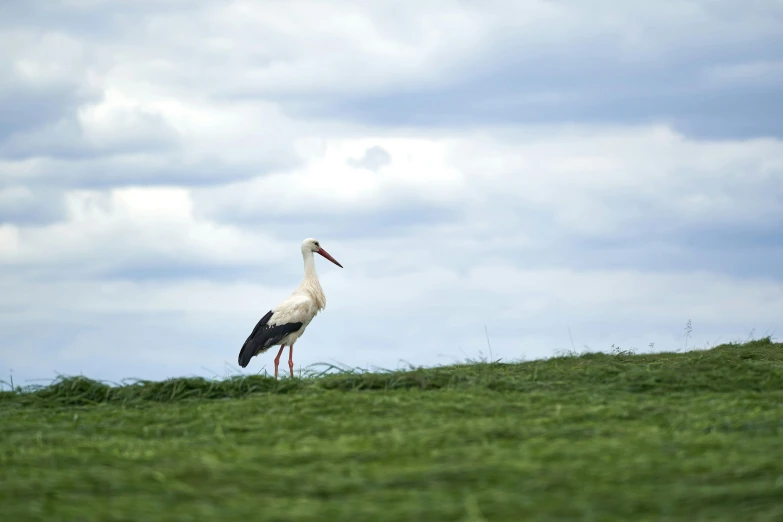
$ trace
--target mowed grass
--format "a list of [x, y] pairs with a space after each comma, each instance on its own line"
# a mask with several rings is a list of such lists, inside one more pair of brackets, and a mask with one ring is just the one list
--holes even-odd
[[276, 381], [262, 376], [215, 381], [184, 379], [110, 387], [82, 378], [67, 378], [34, 392], [0, 392], [0, 518], [11, 521], [190, 520], [557, 521], [783, 521], [783, 345], [763, 339], [745, 344], [723, 345], [709, 350], [648, 355], [585, 354], [517, 364], [485, 363], [388, 373], [359, 373]]

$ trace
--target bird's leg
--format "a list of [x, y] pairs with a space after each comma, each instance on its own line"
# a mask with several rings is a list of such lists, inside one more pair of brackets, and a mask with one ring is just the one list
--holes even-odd
[[294, 378], [294, 372], [293, 367], [294, 369], [293, 354], [293, 344], [289, 345], [289, 359], [288, 363], [290, 371], [291, 378]]
[[278, 369], [280, 358], [284, 349], [285, 345], [281, 345], [280, 349], [275, 359], [274, 358], [275, 368], [275, 379], [278, 379]]

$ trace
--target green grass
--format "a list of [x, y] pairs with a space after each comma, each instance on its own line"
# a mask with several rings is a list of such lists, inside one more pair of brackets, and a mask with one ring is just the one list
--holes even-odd
[[0, 392], [0, 518], [10, 521], [185, 520], [464, 521], [631, 521], [783, 521], [783, 346], [766, 339], [677, 354], [632, 355], [590, 354], [516, 364], [475, 364], [387, 373], [342, 373], [312, 378], [275, 381], [262, 376], [221, 380], [177, 379], [112, 387], [83, 378], [65, 378], [43, 388]]

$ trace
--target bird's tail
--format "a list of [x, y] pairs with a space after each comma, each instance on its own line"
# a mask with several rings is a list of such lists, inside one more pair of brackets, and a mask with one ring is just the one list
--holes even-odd
[[256, 336], [263, 331], [273, 314], [273, 310], [270, 310], [259, 320], [250, 334], [244, 343], [238, 355], [238, 363], [243, 369], [248, 365], [251, 358], [257, 354], [257, 345], [253, 341]]
[[245, 343], [241, 349], [238, 356], [238, 362], [239, 366], [243, 368], [247, 367], [252, 357], [256, 355], [249, 347], [249, 343]]

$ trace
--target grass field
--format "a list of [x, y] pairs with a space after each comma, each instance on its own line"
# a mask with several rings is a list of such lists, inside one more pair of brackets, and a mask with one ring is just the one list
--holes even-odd
[[0, 518], [10, 521], [184, 520], [486, 521], [779, 521], [783, 520], [783, 345], [763, 339], [744, 344], [723, 345], [709, 350], [648, 355], [585, 354], [517, 364], [484, 363], [388, 373], [358, 373], [276, 381], [262, 376], [222, 380], [180, 379], [112, 387], [82, 378], [67, 378], [33, 391], [0, 392]]

